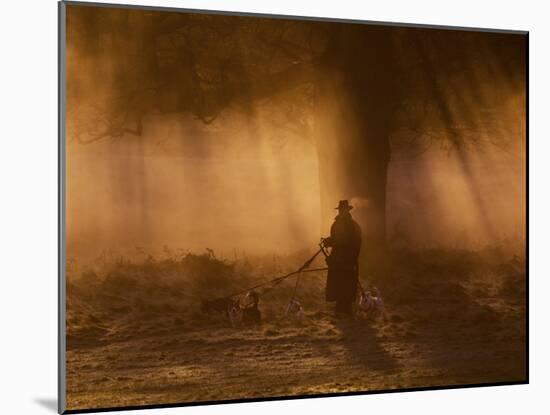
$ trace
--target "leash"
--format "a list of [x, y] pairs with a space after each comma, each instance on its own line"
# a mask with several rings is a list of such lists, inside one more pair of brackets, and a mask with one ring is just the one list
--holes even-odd
[[225, 298], [230, 298], [238, 296], [250, 291], [267, 285], [272, 284], [272, 286], [267, 289], [266, 292], [274, 288], [285, 279], [297, 274], [303, 273], [307, 273], [325, 271], [329, 268], [325, 267], [323, 268], [318, 268], [299, 270], [295, 271], [262, 283], [256, 285], [224, 297]]
[[284, 279], [288, 278], [293, 275], [298, 274], [306, 270], [320, 253], [324, 250], [322, 247], [297, 270], [287, 274], [259, 284], [249, 288], [224, 297], [225, 298], [230, 298], [238, 296], [243, 294], [251, 290], [270, 284], [276, 285], [283, 281]]
[[323, 271], [328, 270], [328, 267], [313, 269], [307, 269], [319, 254], [323, 253], [326, 258], [328, 255], [323, 244], [323, 239], [321, 239], [321, 243], [319, 245], [320, 249], [310, 258], [297, 270], [284, 275], [264, 282], [248, 288], [229, 295], [222, 298], [232, 298], [243, 294], [247, 292], [267, 285], [272, 284], [272, 286], [265, 291], [268, 291], [273, 288], [285, 279], [297, 274], [304, 272], [310, 272]]

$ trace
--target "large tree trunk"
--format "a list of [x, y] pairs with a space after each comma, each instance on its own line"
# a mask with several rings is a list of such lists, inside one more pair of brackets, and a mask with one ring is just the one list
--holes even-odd
[[[373, 117], [363, 108], [352, 111], [336, 99], [321, 95], [324, 105], [319, 104], [316, 124], [317, 130], [316, 135], [317, 141], [321, 198], [322, 232], [326, 234], [336, 213], [334, 209], [340, 199], [350, 199], [354, 207], [352, 214], [362, 227], [363, 239], [362, 258], [368, 262], [370, 267], [377, 267], [383, 259], [386, 240], [386, 189], [388, 168], [390, 159], [389, 129], [387, 124]], [[369, 124], [359, 122], [358, 118], [370, 120]]]
[[386, 188], [388, 168], [391, 157], [389, 139], [392, 121], [398, 102], [394, 69], [392, 40], [387, 31], [357, 26], [344, 32], [340, 29], [334, 34], [323, 60], [323, 68], [319, 75], [316, 124], [316, 134], [319, 163], [319, 176], [321, 193], [322, 231], [326, 233], [335, 214], [334, 208], [340, 199], [351, 199], [355, 205], [352, 214], [362, 227], [363, 235], [362, 259], [364, 264], [362, 274], [382, 272], [386, 242]]

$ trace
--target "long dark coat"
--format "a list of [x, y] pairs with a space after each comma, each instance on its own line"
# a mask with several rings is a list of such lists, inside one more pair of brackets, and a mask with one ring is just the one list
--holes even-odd
[[361, 229], [357, 222], [355, 222], [349, 213], [337, 215], [331, 229], [330, 237], [327, 245], [333, 249], [327, 259], [328, 268], [326, 291], [326, 301], [332, 301], [351, 302], [355, 300], [357, 290], [358, 272], [358, 261], [361, 245]]

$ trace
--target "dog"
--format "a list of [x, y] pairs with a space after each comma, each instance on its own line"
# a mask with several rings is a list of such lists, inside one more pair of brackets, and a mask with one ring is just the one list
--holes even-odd
[[377, 287], [373, 287], [372, 292], [367, 290], [363, 290], [360, 294], [359, 300], [357, 305], [356, 312], [357, 316], [361, 318], [382, 317], [386, 320], [387, 316], [384, 303], [382, 298], [380, 292]]
[[236, 323], [240, 318], [240, 312], [241, 308], [239, 299], [235, 300], [231, 298], [224, 297], [211, 300], [201, 300], [201, 311], [206, 314], [211, 315], [214, 313], [222, 314], [230, 321], [232, 326], [235, 327]]
[[252, 291], [247, 293], [245, 297], [247, 304], [241, 308], [241, 320], [243, 325], [254, 325], [256, 326], [261, 324], [261, 313], [258, 307], [259, 301], [259, 295], [254, 291]]
[[305, 314], [302, 306], [300, 302], [295, 298], [292, 298], [287, 307], [285, 315], [290, 317], [292, 319], [300, 321], [303, 319]]
[[261, 313], [258, 307], [259, 301], [259, 295], [253, 291], [247, 293], [245, 297], [246, 304], [242, 305], [240, 299], [224, 298], [219, 298], [211, 300], [202, 300], [201, 305], [202, 312], [210, 315], [213, 313], [223, 314], [229, 321], [233, 328], [239, 327], [243, 325], [257, 325], [261, 324]]

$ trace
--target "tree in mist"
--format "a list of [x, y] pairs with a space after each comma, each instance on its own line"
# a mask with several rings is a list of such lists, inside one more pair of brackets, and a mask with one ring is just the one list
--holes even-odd
[[[421, 150], [436, 142], [456, 152], [464, 162], [465, 175], [470, 174], [464, 155], [467, 147], [488, 142], [505, 147], [507, 136], [521, 137], [522, 131], [502, 132], [496, 109], [501, 101], [523, 93], [525, 42], [523, 36], [416, 28], [392, 28], [385, 26], [133, 10], [92, 8], [72, 6], [68, 8], [68, 44], [89, 58], [87, 74], [67, 74], [76, 81], [68, 84], [68, 135], [85, 144], [126, 135], [140, 137], [149, 115], [156, 113], [190, 114], [204, 124], [215, 123], [224, 111], [241, 111], [252, 119], [258, 102], [272, 101], [277, 108], [273, 123], [275, 128], [282, 126], [294, 136], [312, 140], [316, 146], [319, 162], [320, 199], [323, 223], [328, 223], [338, 197], [361, 197], [369, 203], [354, 213], [364, 225], [365, 253], [374, 264], [383, 253], [386, 237], [386, 187], [389, 162], [395, 151]], [[519, 126], [522, 115], [517, 113]]]

